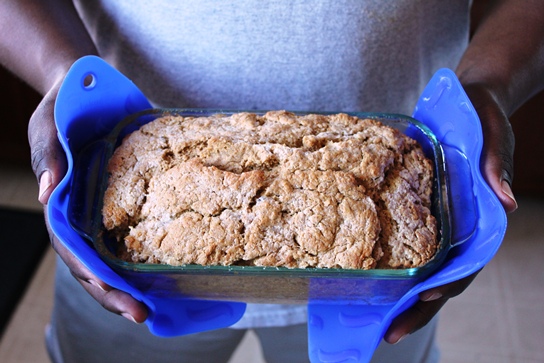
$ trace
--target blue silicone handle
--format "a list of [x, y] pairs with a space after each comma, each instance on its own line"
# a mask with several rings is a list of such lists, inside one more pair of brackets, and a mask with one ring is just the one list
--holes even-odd
[[99, 278], [114, 288], [124, 291], [146, 304], [149, 309], [149, 316], [146, 322], [151, 332], [160, 336], [174, 336], [227, 327], [238, 321], [245, 312], [245, 303], [159, 298], [145, 294], [131, 286], [100, 259], [98, 253], [72, 228], [69, 219], [69, 201], [75, 154], [90, 141], [102, 138], [110, 132], [120, 120], [131, 114], [151, 107], [146, 98], [132, 82], [100, 58], [91, 56], [80, 59], [71, 67], [60, 89], [55, 106], [55, 118], [59, 139], [66, 153], [68, 164], [67, 174], [51, 195], [47, 211], [51, 228], [62, 244]]
[[477, 272], [487, 264], [496, 253], [504, 237], [506, 229], [506, 214], [498, 199], [486, 183], [480, 171], [480, 156], [483, 144], [483, 136], [478, 116], [457, 78], [451, 70], [441, 69], [432, 78], [419, 99], [413, 117], [427, 125], [431, 129], [442, 144], [447, 162], [447, 174], [449, 181], [449, 191], [453, 225], [452, 248], [444, 264], [432, 275], [406, 293], [397, 303], [390, 305], [362, 305], [310, 303], [308, 307], [309, 353], [312, 363], [369, 362], [374, 352], [394, 318], [417, 302], [420, 292], [458, 280]]

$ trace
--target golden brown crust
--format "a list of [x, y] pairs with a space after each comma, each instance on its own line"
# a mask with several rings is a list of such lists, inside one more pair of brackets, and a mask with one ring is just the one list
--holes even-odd
[[298, 116], [284, 111], [273, 111], [261, 116], [250, 113], [200, 118], [166, 116], [144, 126], [127, 137], [115, 152], [108, 165], [109, 183], [104, 199], [103, 224], [126, 246], [126, 251], [133, 261], [150, 263], [220, 265], [236, 264], [266, 266], [345, 268], [403, 268], [424, 265], [436, 252], [436, 223], [429, 210], [432, 184], [432, 167], [417, 143], [396, 130], [369, 119], [361, 119], [343, 114]]

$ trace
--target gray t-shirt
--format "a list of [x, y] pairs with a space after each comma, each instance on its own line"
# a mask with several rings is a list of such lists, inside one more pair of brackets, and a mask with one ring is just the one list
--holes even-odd
[[[162, 107], [194, 107], [254, 110], [284, 109], [298, 111], [361, 111], [411, 114], [421, 91], [436, 70], [443, 67], [455, 68], [468, 42], [470, 0], [329, 0], [315, 1], [243, 0], [230, 2], [206, 0], [167, 1], [153, 0], [135, 2], [131, 0], [76, 0], [76, 6], [98, 48], [100, 55], [135, 82], [153, 104]], [[278, 326], [303, 322], [307, 319], [305, 306], [249, 305], [246, 315], [235, 327]]]
[[152, 102], [163, 107], [196, 107], [242, 109], [268, 109], [389, 112], [410, 114], [423, 87], [438, 68], [456, 66], [468, 41], [468, 33], [470, 0], [378, 0], [270, 1], [256, 0], [234, 1], [192, 0], [180, 2], [152, 0], [136, 2], [129, 0], [79, 0], [77, 6], [101, 55], [134, 81]]

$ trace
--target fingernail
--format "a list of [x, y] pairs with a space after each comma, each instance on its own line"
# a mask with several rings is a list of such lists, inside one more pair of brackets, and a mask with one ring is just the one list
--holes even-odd
[[410, 335], [408, 334], [406, 334], [402, 336], [394, 343], [393, 343], [394, 345], [398, 344], [408, 336]]
[[43, 172], [40, 178], [39, 187], [39, 194], [38, 199], [42, 204], [46, 204], [46, 200], [42, 200], [44, 195], [52, 185], [52, 177], [50, 172], [48, 171], [44, 171], [46, 172]]
[[139, 324], [135, 319], [133, 316], [128, 313], [121, 313], [121, 317], [122, 316], [127, 319], [133, 322], [134, 323]]
[[431, 301], [441, 299], [443, 295], [442, 294], [438, 292], [435, 292], [428, 296], [423, 295], [421, 298], [422, 301]]
[[514, 202], [516, 208], [516, 210], [518, 206], [516, 200], [514, 196], [510, 185], [506, 180], [502, 180], [501, 185], [502, 192], [506, 195]]
[[90, 279], [86, 281], [89, 281], [87, 282], [96, 287], [97, 287], [104, 292], [108, 292], [107, 291], [101, 284], [94, 280]]

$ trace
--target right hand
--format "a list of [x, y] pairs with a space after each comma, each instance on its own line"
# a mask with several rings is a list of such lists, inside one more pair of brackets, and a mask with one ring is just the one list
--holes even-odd
[[[54, 119], [54, 108], [55, 102], [61, 82], [58, 82], [44, 97], [31, 117], [28, 130], [28, 135], [31, 152], [32, 168], [39, 181], [39, 200], [45, 207], [52, 192], [65, 175], [67, 166], [65, 154], [58, 139]], [[58, 239], [52, 232], [45, 212], [47, 226], [52, 246], [70, 270], [72, 274], [88, 293], [106, 309], [137, 323], [141, 323], [146, 320], [148, 312], [145, 304], [134, 299], [131, 295], [113, 288], [99, 279], [76, 258]]]

